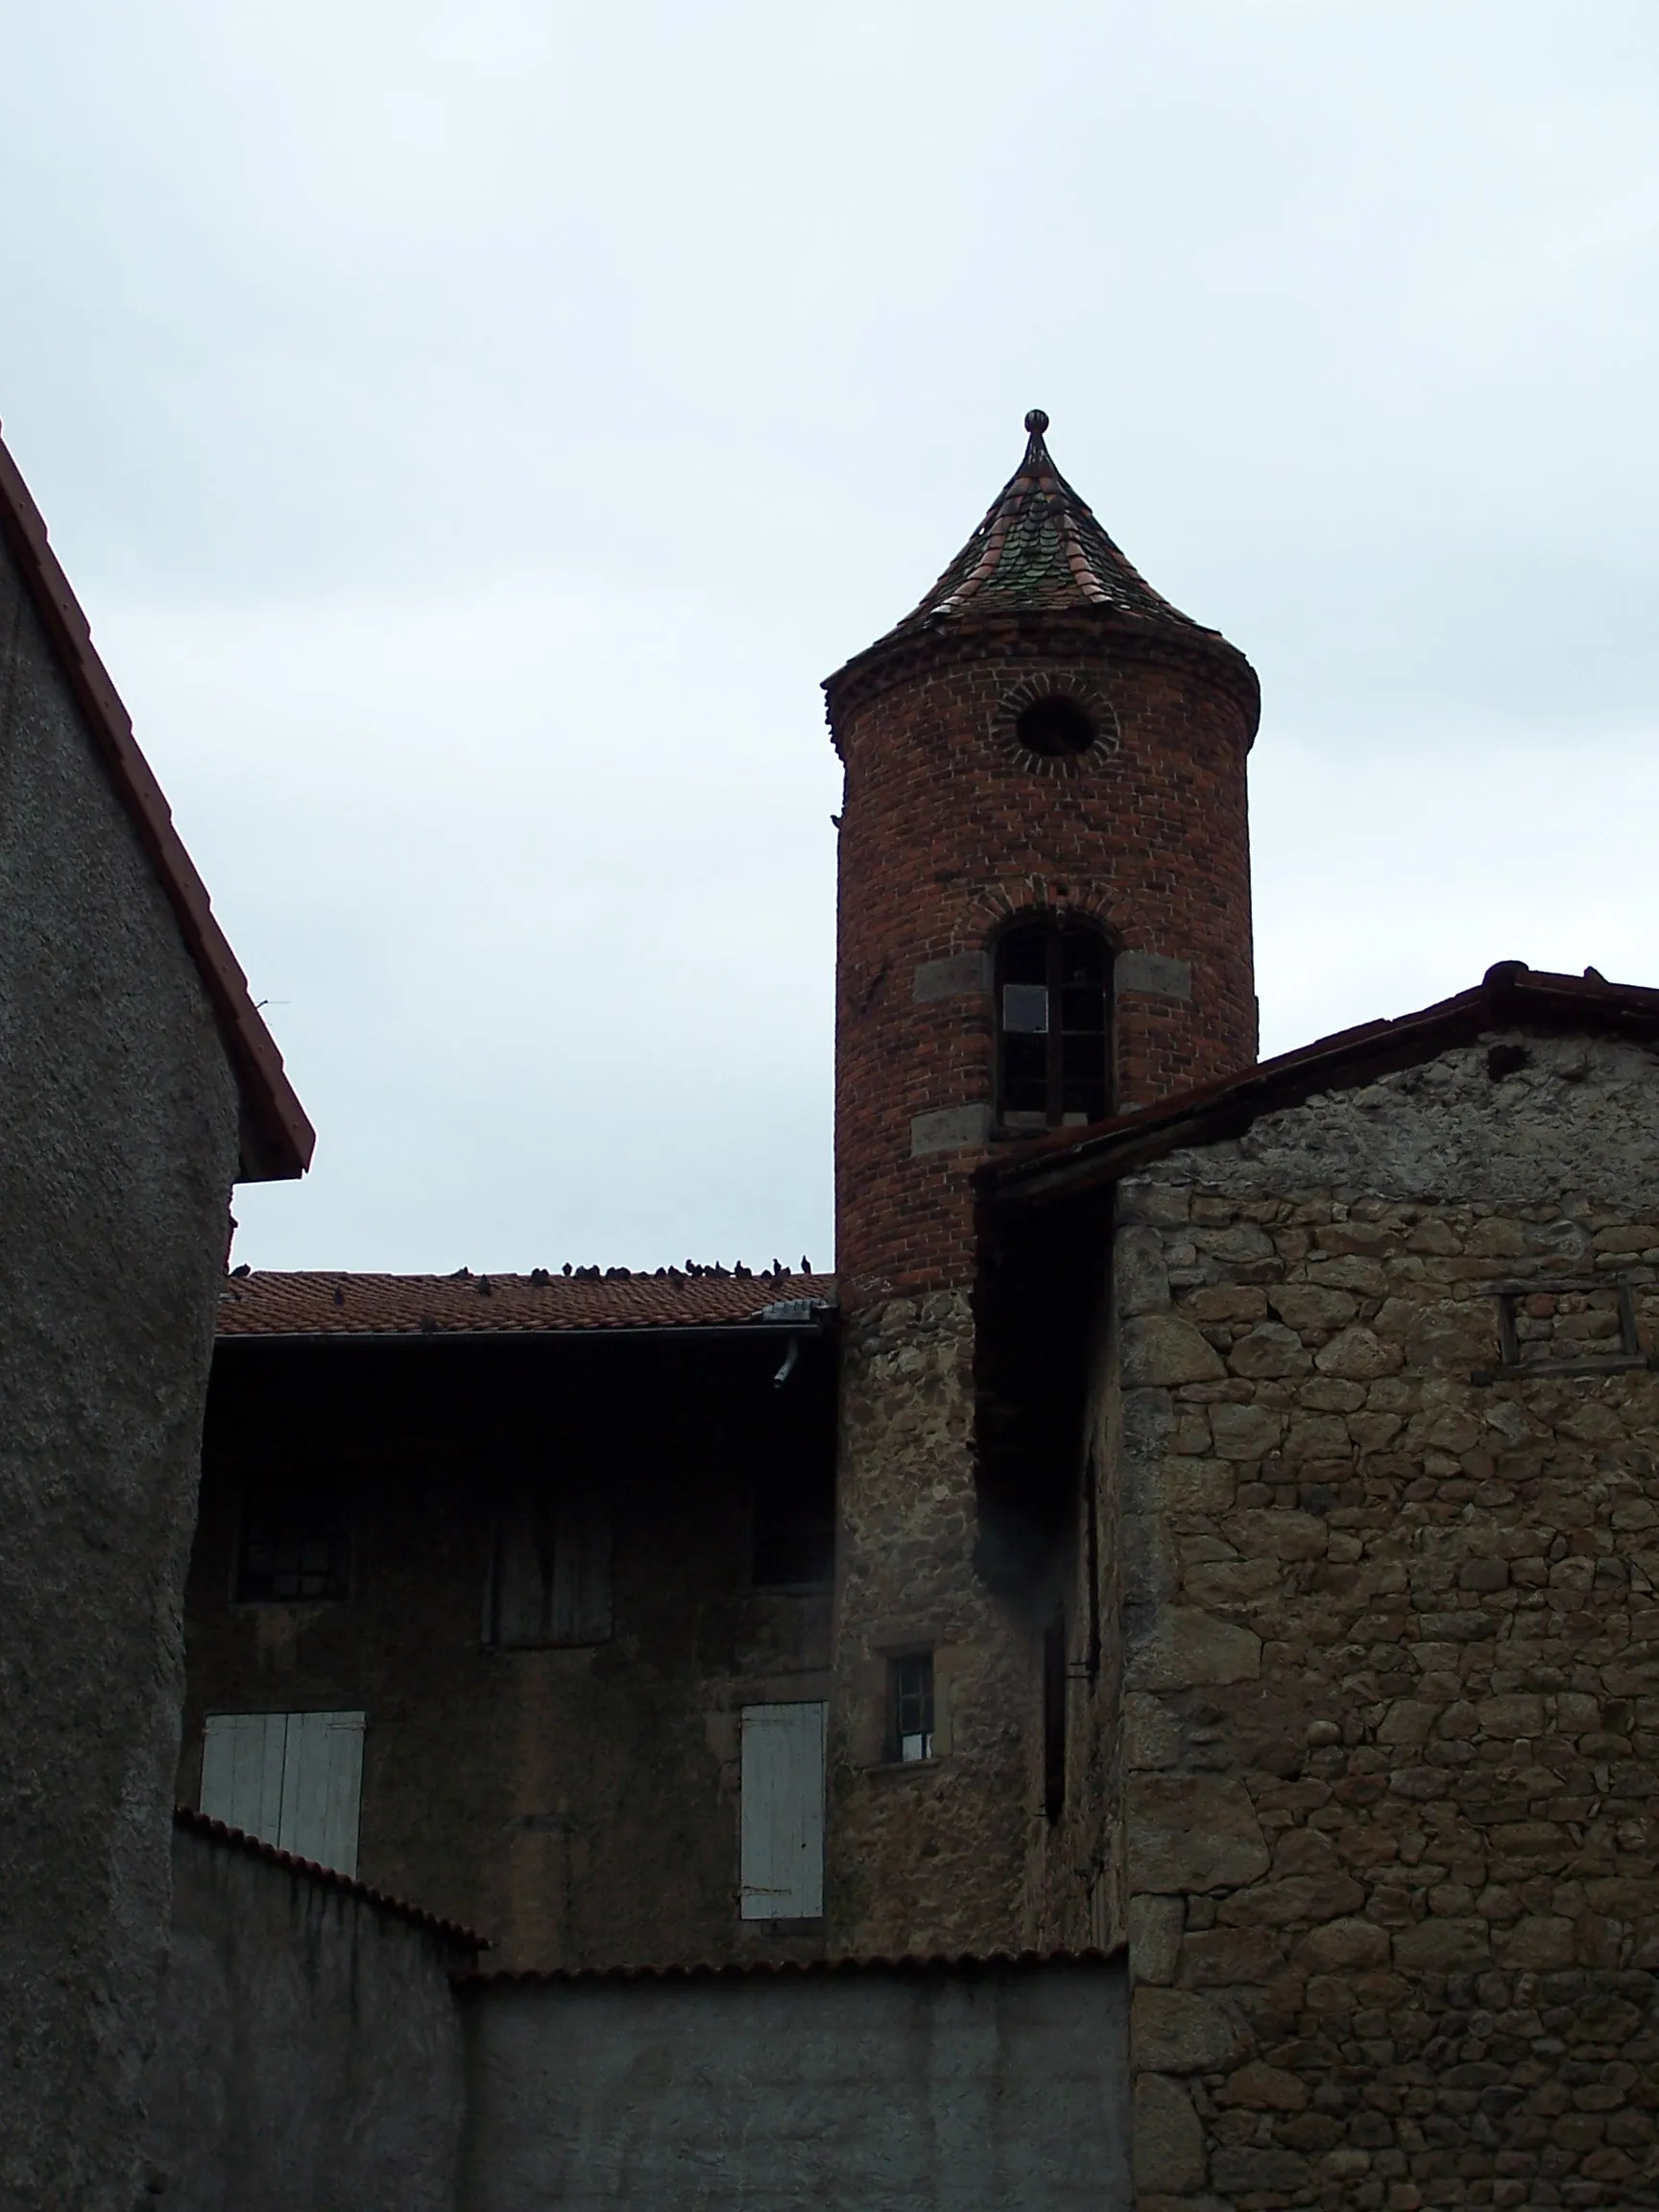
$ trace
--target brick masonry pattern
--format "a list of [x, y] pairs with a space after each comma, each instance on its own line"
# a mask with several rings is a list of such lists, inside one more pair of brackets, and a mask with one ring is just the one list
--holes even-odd
[[[985, 950], [1012, 915], [1058, 907], [1098, 918], [1119, 947], [1190, 964], [1190, 998], [1129, 991], [1117, 1003], [1116, 1078], [1119, 1104], [1142, 1103], [1249, 1063], [1255, 1050], [1245, 763], [1255, 720], [1255, 683], [1242, 660], [1220, 642], [1193, 649], [1177, 637], [1095, 617], [1032, 617], [919, 638], [874, 668], [858, 666], [830, 686], [831, 722], [848, 775], [841, 839], [837, 1041], [837, 1252], [846, 1302], [969, 1282], [975, 1262], [969, 1177], [982, 1151], [911, 1156], [916, 1117], [993, 1102], [994, 1045], [990, 994], [917, 1001], [916, 967]], [[1038, 757], [1018, 746], [1006, 709], [1010, 694], [1028, 695], [1036, 684], [1111, 704], [1116, 738], [1071, 760]]]

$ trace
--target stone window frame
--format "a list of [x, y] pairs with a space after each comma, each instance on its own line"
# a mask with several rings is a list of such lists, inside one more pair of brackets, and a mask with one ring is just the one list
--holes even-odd
[[[1477, 1370], [1471, 1381], [1479, 1383], [1536, 1376], [1597, 1375], [1645, 1369], [1656, 1363], [1642, 1348], [1634, 1293], [1636, 1286], [1633, 1276], [1601, 1276], [1524, 1280], [1492, 1285], [1489, 1294], [1495, 1302], [1500, 1357], [1497, 1366]], [[1516, 1323], [1518, 1302], [1530, 1295], [1572, 1295], [1611, 1289], [1615, 1293], [1620, 1322], [1621, 1350], [1616, 1353], [1589, 1354], [1568, 1358], [1529, 1359], [1522, 1358]]]

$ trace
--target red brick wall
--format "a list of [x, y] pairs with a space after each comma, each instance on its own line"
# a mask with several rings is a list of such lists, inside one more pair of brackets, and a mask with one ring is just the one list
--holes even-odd
[[[973, 1278], [972, 1173], [983, 1147], [912, 1157], [912, 1118], [938, 1110], [992, 1106], [994, 1046], [990, 992], [917, 1002], [912, 993], [917, 964], [984, 950], [1009, 914], [1059, 904], [1098, 916], [1120, 949], [1190, 963], [1190, 1001], [1131, 992], [1117, 1003], [1116, 1077], [1118, 1106], [1139, 1105], [1249, 1063], [1256, 1046], [1246, 804], [1246, 757], [1257, 720], [1255, 677], [1230, 646], [1185, 643], [1101, 618], [1050, 616], [908, 641], [830, 680], [830, 721], [848, 772], [841, 841], [837, 1029], [837, 1270], [849, 1304]], [[1047, 759], [1021, 749], [1012, 727], [1018, 708], [1050, 683], [1088, 703], [1103, 738], [1079, 759]]]

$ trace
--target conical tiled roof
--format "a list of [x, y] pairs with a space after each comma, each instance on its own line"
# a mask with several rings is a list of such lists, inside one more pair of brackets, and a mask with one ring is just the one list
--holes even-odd
[[936, 624], [975, 616], [1096, 608], [1213, 637], [1166, 600], [1142, 578], [1054, 465], [1044, 441], [1048, 417], [1038, 408], [1024, 418], [1029, 438], [1023, 460], [970, 540], [917, 608], [880, 640], [881, 644]]

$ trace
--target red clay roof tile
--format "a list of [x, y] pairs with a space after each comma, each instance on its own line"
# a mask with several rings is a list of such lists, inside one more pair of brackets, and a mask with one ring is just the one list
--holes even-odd
[[545, 1334], [720, 1326], [754, 1321], [767, 1307], [796, 1301], [834, 1302], [832, 1275], [619, 1274], [596, 1279], [562, 1275], [410, 1275], [321, 1271], [260, 1271], [230, 1277], [222, 1294], [218, 1323], [220, 1338], [242, 1337]]

